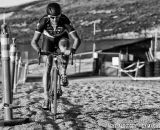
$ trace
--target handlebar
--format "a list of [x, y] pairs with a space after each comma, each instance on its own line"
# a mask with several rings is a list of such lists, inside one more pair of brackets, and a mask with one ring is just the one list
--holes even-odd
[[71, 65], [73, 65], [73, 53], [71, 53]]
[[[39, 66], [40, 64], [41, 55], [48, 55], [46, 56], [51, 55], [55, 57], [56, 57], [60, 55], [63, 55], [61, 56], [66, 55], [62, 52], [53, 52], [45, 51], [47, 52], [41, 51], [42, 52], [38, 53], [39, 55], [38, 60], [39, 58]], [[71, 58], [71, 65], [73, 65], [73, 54], [72, 53], [70, 54]]]
[[42, 51], [38, 54], [43, 55], [53, 55], [55, 57], [59, 55], [64, 55], [64, 53], [60, 52], [51, 52], [47, 51], [47, 52]]

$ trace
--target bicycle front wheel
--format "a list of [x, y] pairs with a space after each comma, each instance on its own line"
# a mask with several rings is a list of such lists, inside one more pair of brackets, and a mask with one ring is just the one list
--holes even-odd
[[55, 67], [53, 74], [53, 80], [52, 89], [54, 93], [53, 103], [54, 107], [53, 111], [54, 115], [54, 119], [56, 119], [57, 111], [57, 94], [58, 80], [58, 71]]

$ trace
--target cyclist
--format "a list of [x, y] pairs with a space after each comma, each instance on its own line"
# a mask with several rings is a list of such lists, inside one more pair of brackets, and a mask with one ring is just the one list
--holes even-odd
[[[63, 62], [61, 74], [62, 83], [62, 86], [66, 86], [68, 85], [68, 81], [67, 77], [66, 72], [67, 67], [69, 58], [69, 54], [74, 54], [78, 48], [81, 42], [81, 41], [76, 31], [72, 25], [68, 17], [63, 14], [62, 13], [61, 6], [57, 3], [51, 3], [47, 5], [46, 10], [46, 15], [45, 15], [41, 18], [40, 19], [38, 23], [33, 37], [31, 43], [32, 47], [39, 53], [41, 52], [41, 49], [38, 43], [42, 33], [43, 35], [42, 50], [44, 51], [48, 51], [53, 52], [57, 50], [58, 49], [65, 54], [62, 58]], [[48, 56], [46, 59], [46, 65], [45, 72], [43, 78], [44, 94], [44, 98], [47, 103], [48, 101], [48, 93], [47, 87], [49, 76], [51, 70], [52, 64], [52, 57]], [[70, 35], [74, 42], [70, 50], [69, 47], [69, 35]]]

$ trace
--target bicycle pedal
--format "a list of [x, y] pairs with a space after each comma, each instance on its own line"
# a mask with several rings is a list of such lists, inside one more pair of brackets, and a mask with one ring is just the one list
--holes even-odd
[[62, 96], [63, 92], [61, 89], [58, 89], [57, 92], [57, 96]]
[[57, 93], [57, 99], [60, 99], [61, 95], [58, 95]]
[[61, 85], [61, 86], [65, 88], [69, 88], [69, 84], [63, 85], [65, 84]]
[[41, 108], [44, 110], [51, 110], [48, 108]]
[[[62, 92], [61, 94], [57, 93], [57, 99], [60, 99], [61, 95], [62, 97]], [[51, 96], [54, 97], [54, 94]], [[53, 100], [55, 99], [53, 98], [52, 98]]]
[[50, 103], [49, 98], [46, 102], [45, 100], [42, 108], [44, 110], [49, 110], [49, 101]]

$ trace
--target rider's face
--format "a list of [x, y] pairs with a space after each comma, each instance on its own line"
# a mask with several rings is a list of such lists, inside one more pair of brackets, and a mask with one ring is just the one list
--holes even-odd
[[59, 20], [61, 15], [57, 15], [59, 16], [49, 16], [50, 18], [51, 23], [55, 25], [57, 25], [57, 24]]

